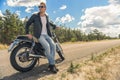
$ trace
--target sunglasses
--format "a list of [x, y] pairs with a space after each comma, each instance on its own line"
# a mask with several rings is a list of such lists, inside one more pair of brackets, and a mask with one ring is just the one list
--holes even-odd
[[38, 8], [46, 8], [46, 6], [38, 6]]

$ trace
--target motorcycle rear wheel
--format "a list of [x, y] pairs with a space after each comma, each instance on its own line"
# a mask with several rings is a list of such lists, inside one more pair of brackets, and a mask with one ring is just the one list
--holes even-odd
[[[32, 58], [31, 59], [29, 58], [29, 54], [28, 53], [31, 47], [31, 45], [27, 43], [25, 43], [18, 46], [12, 52], [10, 56], [10, 62], [13, 68], [16, 69], [17, 71], [20, 71], [20, 72], [26, 72], [32, 70], [34, 66], [36, 65], [37, 62], [37, 58]], [[28, 64], [27, 66], [24, 67], [25, 64], [27, 64], [27, 62], [31, 61], [30, 64]], [[26, 51], [24, 51], [19, 53], [20, 50], [22, 49], [25, 49]], [[23, 66], [19, 64], [24, 64]], [[17, 60], [19, 61], [17, 62]], [[28, 49], [28, 52], [27, 49]], [[24, 63], [26, 63], [24, 64]], [[17, 59], [18, 58], [18, 59]]]

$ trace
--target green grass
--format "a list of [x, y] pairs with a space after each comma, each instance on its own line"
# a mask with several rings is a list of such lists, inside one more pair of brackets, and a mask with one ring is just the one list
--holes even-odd
[[64, 73], [62, 73], [61, 76], [61, 80], [64, 78], [66, 78], [67, 75]]
[[76, 73], [78, 71], [76, 71], [80, 66], [81, 65], [77, 64], [76, 65], [71, 62], [70, 66], [67, 71], [68, 72], [72, 74], [72, 73]]

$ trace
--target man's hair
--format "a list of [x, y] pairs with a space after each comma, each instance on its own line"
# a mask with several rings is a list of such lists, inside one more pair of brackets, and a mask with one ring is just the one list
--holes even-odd
[[42, 2], [41, 1], [40, 5], [43, 4], [46, 8], [46, 3]]

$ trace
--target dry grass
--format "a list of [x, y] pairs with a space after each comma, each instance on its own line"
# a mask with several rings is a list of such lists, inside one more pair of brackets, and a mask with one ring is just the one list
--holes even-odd
[[[47, 80], [120, 80], [120, 70], [119, 72], [120, 68], [120, 45], [119, 47], [113, 48], [102, 54], [98, 55], [91, 55], [91, 58], [86, 60], [78, 60], [73, 62], [73, 61], [66, 66], [66, 70], [65, 68], [62, 69], [65, 69], [61, 72], [60, 72], [56, 75], [50, 76], [46, 76], [49, 77], [44, 79]], [[39, 80], [45, 80], [43, 79], [45, 78], [41, 79]]]
[[[67, 42], [61, 43], [62, 45], [65, 44], [80, 44], [88, 42], [98, 42], [98, 40], [94, 40], [92, 41], [79, 41], [71, 42]], [[99, 40], [99, 42], [102, 41], [111, 41], [109, 40], [105, 39], [107, 40]], [[115, 38], [115, 40], [116, 40], [116, 39]]]
[[0, 44], [0, 50], [3, 49], [7, 49], [9, 47], [5, 44]]
[[120, 47], [116, 47], [118, 48], [113, 48], [110, 50], [109, 50], [106, 52], [98, 56], [93, 56], [93, 54], [90, 60], [86, 65], [81, 68], [81, 72], [84, 73], [85, 73], [85, 80], [117, 80], [117, 76], [118, 78], [120, 75], [116, 75], [119, 73], [120, 73], [119, 68], [120, 70], [120, 57], [119, 50], [120, 52]]

